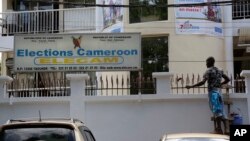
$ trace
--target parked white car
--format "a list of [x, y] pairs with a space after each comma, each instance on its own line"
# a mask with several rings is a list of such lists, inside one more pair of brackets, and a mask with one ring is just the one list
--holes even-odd
[[165, 134], [161, 137], [160, 141], [229, 141], [229, 136], [227, 135], [218, 134], [206, 133], [176, 133], [174, 134]]
[[0, 141], [95, 141], [95, 139], [92, 133], [88, 127], [86, 127], [82, 121], [75, 119], [40, 119], [36, 120], [10, 120], [5, 124], [0, 126]]

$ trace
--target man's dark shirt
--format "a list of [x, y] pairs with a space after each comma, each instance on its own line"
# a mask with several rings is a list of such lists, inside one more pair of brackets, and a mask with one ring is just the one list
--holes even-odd
[[203, 76], [203, 78], [206, 78], [207, 79], [208, 87], [208, 91], [214, 90], [218, 90], [218, 88], [220, 88], [222, 78], [223, 72], [224, 71], [220, 70], [216, 67], [211, 67], [209, 68], [208, 68]]

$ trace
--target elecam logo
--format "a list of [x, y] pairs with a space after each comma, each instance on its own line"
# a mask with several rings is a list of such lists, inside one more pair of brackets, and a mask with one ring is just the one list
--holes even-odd
[[72, 37], [73, 41], [72, 39], [74, 45], [74, 49], [78, 47], [79, 48], [81, 48], [81, 42], [82, 36], [80, 36], [77, 38], [73, 36]]
[[185, 31], [183, 30], [195, 29], [199, 29], [199, 26], [194, 26], [189, 22], [191, 21], [185, 21], [182, 25], [181, 23], [179, 28], [181, 29], [181, 32]]

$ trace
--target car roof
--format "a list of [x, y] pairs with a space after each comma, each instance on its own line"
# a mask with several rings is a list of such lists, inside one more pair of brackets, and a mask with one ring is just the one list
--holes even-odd
[[28, 124], [46, 124], [44, 123], [49, 124], [59, 124], [63, 125], [62, 124], [66, 125], [66, 124], [74, 126], [83, 126], [84, 124], [83, 122], [77, 119], [73, 119], [72, 117], [72, 119], [62, 118], [48, 118], [44, 119], [11, 119], [7, 121], [4, 125], [5, 126], [17, 125]]
[[229, 136], [227, 135], [218, 134], [210, 133], [171, 133], [173, 134], [168, 134], [164, 135], [168, 138], [167, 139], [183, 138], [197, 137], [212, 138], [227, 139], [229, 140]]

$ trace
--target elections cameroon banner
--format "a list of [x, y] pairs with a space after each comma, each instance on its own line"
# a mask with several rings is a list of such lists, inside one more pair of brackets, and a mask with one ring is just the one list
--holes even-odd
[[140, 33], [88, 33], [86, 34], [50, 34], [28, 35], [18, 35], [14, 36], [14, 72], [34, 72], [57, 71], [110, 71], [141, 70], [141, 37]]

